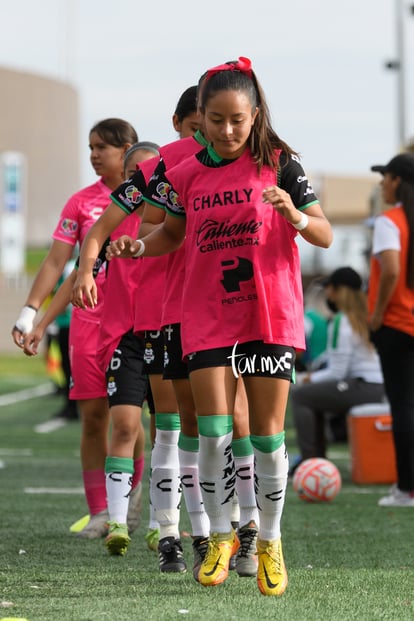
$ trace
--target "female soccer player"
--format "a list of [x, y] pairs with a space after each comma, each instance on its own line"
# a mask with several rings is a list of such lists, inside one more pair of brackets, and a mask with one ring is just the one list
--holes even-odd
[[[37, 311], [55, 286], [77, 242], [81, 245], [89, 229], [107, 206], [110, 194], [124, 179], [124, 156], [126, 151], [138, 138], [135, 129], [123, 119], [110, 118], [96, 123], [89, 133], [90, 159], [96, 174], [101, 177], [97, 182], [79, 191], [70, 198], [63, 209], [53, 235], [53, 243], [36, 277], [24, 306], [12, 331], [13, 338], [18, 347], [23, 347], [24, 336], [31, 331]], [[72, 382], [70, 397], [77, 400], [81, 417], [81, 456], [85, 493], [91, 520], [77, 535], [88, 538], [98, 538], [106, 534], [108, 521], [104, 467], [107, 450], [109, 416], [104, 369], [98, 366], [96, 358], [100, 318], [103, 306], [103, 289], [106, 271], [101, 269], [95, 281], [100, 293], [100, 302], [94, 308], [74, 309], [71, 320], [69, 342], [71, 362]]]
[[264, 93], [247, 58], [208, 70], [201, 90], [200, 106], [203, 122], [211, 142], [205, 149], [166, 172], [157, 185], [159, 193], [168, 186], [167, 215], [162, 225], [142, 239], [133, 242], [121, 238], [107, 247], [107, 259], [117, 256], [155, 256], [175, 250], [186, 237], [186, 267], [183, 294], [182, 335], [183, 354], [188, 357], [191, 383], [198, 417], [200, 449], [199, 474], [204, 503], [210, 520], [209, 546], [198, 576], [200, 583], [206, 586], [219, 584], [228, 577], [229, 560], [239, 544], [231, 525], [231, 500], [234, 489], [234, 464], [231, 450], [232, 418], [237, 379], [243, 377], [248, 398], [251, 439], [254, 449], [257, 506], [259, 510], [258, 565], [257, 580], [260, 591], [266, 595], [281, 595], [288, 584], [282, 552], [280, 526], [287, 480], [288, 464], [284, 440], [284, 420], [296, 349], [304, 349], [303, 301], [299, 257], [295, 237], [298, 232], [311, 244], [328, 247], [332, 239], [332, 232], [296, 154], [272, 129]]

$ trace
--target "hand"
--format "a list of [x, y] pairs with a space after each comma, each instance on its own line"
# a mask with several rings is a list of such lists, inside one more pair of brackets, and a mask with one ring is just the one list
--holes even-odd
[[294, 204], [289, 193], [275, 185], [274, 186], [270, 186], [264, 189], [262, 193], [263, 197], [263, 202], [272, 204], [272, 206], [292, 224], [294, 225], [299, 223], [301, 219], [301, 214]]
[[368, 324], [371, 331], [374, 332], [378, 330], [381, 326], [383, 322], [383, 315], [384, 314], [373, 311], [375, 312], [369, 317]]
[[310, 377], [309, 372], [305, 371], [303, 372], [299, 372], [295, 374], [295, 386], [300, 386], [304, 384], [309, 384], [311, 380], [310, 381]]
[[32, 330], [34, 321], [37, 311], [33, 308], [31, 306], [25, 305], [22, 309], [18, 318], [11, 332], [13, 339], [15, 343], [18, 347], [23, 348], [24, 336]]
[[140, 244], [133, 238], [127, 235], [122, 235], [119, 239], [111, 241], [106, 248], [106, 260], [110, 261], [114, 258], [129, 258], [133, 257], [140, 248]]
[[76, 307], [84, 309], [87, 307], [94, 308], [98, 302], [97, 289], [95, 280], [92, 273], [85, 274], [78, 272], [72, 291], [71, 298], [72, 304]]
[[23, 345], [22, 345], [24, 353], [28, 356], [33, 356], [37, 355], [38, 351], [38, 346], [44, 335], [44, 331], [37, 326], [33, 331], [26, 335], [23, 340]]

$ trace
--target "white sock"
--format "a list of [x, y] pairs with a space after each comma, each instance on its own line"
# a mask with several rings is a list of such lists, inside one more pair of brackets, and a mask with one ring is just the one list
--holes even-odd
[[181, 486], [179, 472], [178, 445], [179, 430], [164, 430], [156, 429], [156, 434], [155, 441], [151, 456], [151, 498], [155, 511], [155, 516], [160, 528], [160, 539], [170, 536], [179, 537], [179, 523], [181, 495]]
[[258, 526], [259, 518], [254, 487], [254, 454], [241, 457], [234, 457], [236, 472], [236, 489], [239, 506], [239, 523], [240, 527], [246, 526], [249, 522], [254, 521]]
[[191, 524], [191, 532], [193, 537], [207, 537], [209, 533], [209, 519], [205, 511], [203, 500], [199, 483], [199, 468], [198, 464], [199, 458], [199, 451], [189, 451], [179, 448], [180, 473], [181, 479], [182, 489], [187, 511]]
[[129, 502], [129, 495], [131, 490], [132, 480], [132, 476], [130, 473], [118, 472], [112, 472], [105, 475], [109, 519], [120, 524], [126, 524]]
[[227, 433], [226, 435], [215, 437], [200, 435], [199, 440], [200, 451], [199, 462], [199, 477], [205, 509], [210, 520], [210, 532], [227, 533], [231, 532], [231, 516], [235, 482], [235, 472], [234, 461], [231, 447], [232, 433]]
[[281, 535], [280, 525], [284, 504], [287, 483], [288, 465], [288, 458], [284, 442], [277, 450], [266, 453], [260, 451], [254, 447], [254, 452], [256, 463], [255, 473], [256, 479], [256, 494], [257, 504], [259, 511], [259, 538], [267, 541], [279, 539]]

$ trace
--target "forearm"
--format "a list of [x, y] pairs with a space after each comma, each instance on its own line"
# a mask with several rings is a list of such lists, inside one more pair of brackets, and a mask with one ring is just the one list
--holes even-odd
[[305, 229], [298, 232], [305, 240], [313, 245], [324, 248], [327, 248], [331, 245], [333, 237], [331, 226], [328, 220], [323, 216], [314, 216], [308, 215], [308, 224]]
[[398, 275], [392, 274], [382, 273], [380, 277], [377, 297], [374, 310], [374, 314], [378, 316], [383, 316], [392, 296], [398, 281]]
[[156, 228], [149, 234], [142, 238], [142, 241], [145, 245], [145, 249], [143, 256], [153, 257], [156, 256], [160, 256], [172, 252], [180, 247], [183, 241], [183, 237], [177, 235], [161, 226]]
[[110, 227], [103, 225], [98, 221], [91, 227], [82, 244], [79, 257], [78, 274], [91, 274], [97, 258], [103, 245], [111, 233]]
[[54, 289], [62, 273], [63, 267], [61, 270], [60, 266], [45, 262], [38, 273], [33, 283], [25, 303], [26, 306], [30, 306], [37, 310], [38, 310], [46, 299]]
[[45, 328], [55, 320], [57, 316], [63, 313], [70, 302], [71, 294], [75, 275], [76, 277], [76, 272], [72, 272], [68, 278], [64, 281], [55, 294], [42, 317], [38, 325], [42, 324]]

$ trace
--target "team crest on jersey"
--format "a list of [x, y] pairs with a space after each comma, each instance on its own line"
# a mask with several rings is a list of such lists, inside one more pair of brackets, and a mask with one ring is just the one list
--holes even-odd
[[116, 379], [112, 376], [111, 375], [108, 379], [107, 386], [107, 392], [108, 396], [113, 396], [117, 391], [117, 386], [115, 380]]
[[169, 365], [170, 361], [167, 349], [168, 348], [164, 347], [164, 368], [165, 368]]
[[155, 358], [154, 351], [152, 347], [151, 343], [146, 343], [143, 357], [145, 364], [149, 364], [153, 362]]
[[64, 234], [68, 236], [72, 236], [76, 232], [78, 228], [78, 224], [76, 221], [66, 218], [62, 220], [61, 225], [61, 230], [62, 228]]
[[157, 185], [156, 189], [159, 197], [161, 201], [165, 203], [168, 201], [169, 195], [171, 191], [171, 185], [165, 182], [161, 182]]
[[135, 185], [131, 184], [125, 190], [125, 195], [129, 202], [135, 205], [139, 204], [141, 202], [142, 198], [142, 193]]
[[169, 205], [168, 205], [171, 210], [172, 211], [178, 213], [183, 213], [184, 211], [182, 204], [179, 202], [178, 198], [178, 194], [174, 191], [172, 190], [169, 194]]

